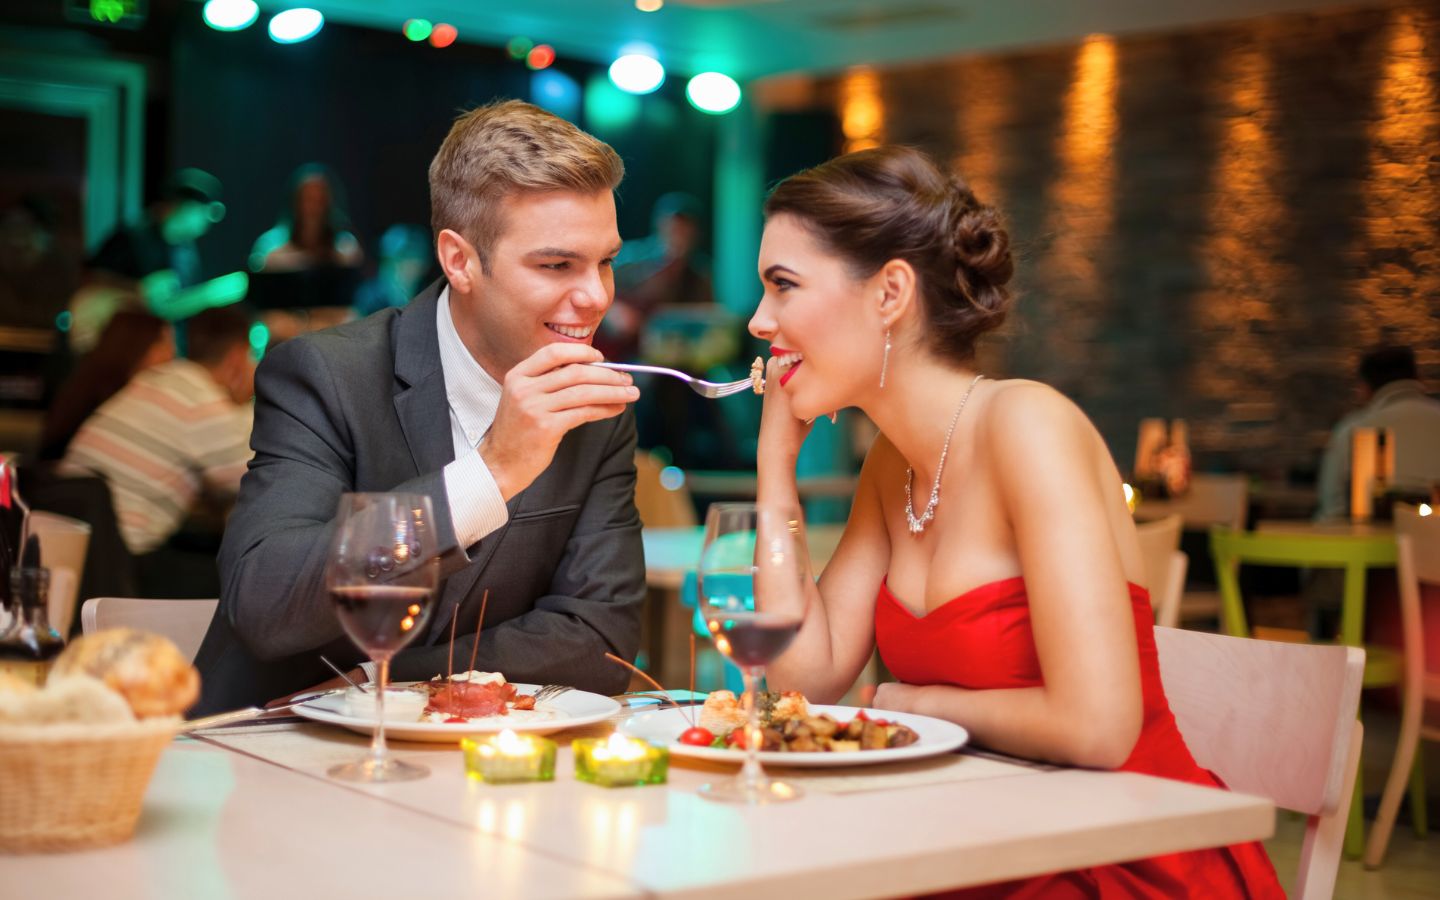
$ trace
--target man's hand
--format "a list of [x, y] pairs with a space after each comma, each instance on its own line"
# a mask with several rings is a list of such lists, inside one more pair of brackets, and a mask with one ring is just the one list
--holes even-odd
[[629, 374], [586, 364], [603, 360], [602, 354], [586, 344], [550, 343], [510, 370], [505, 377], [495, 421], [478, 449], [504, 499], [508, 500], [530, 485], [549, 464], [563, 436], [577, 426], [617, 415], [640, 395]]

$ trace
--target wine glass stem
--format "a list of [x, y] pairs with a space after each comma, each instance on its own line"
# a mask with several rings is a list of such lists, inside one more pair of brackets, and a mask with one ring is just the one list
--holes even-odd
[[765, 778], [758, 756], [763, 744], [763, 735], [760, 718], [757, 688], [763, 670], [759, 667], [742, 667], [742, 675], [748, 710], [748, 719], [746, 728], [745, 757], [740, 776], [747, 792], [753, 796], [759, 789]]
[[378, 690], [375, 706], [377, 725], [372, 737], [371, 750], [372, 764], [378, 771], [386, 762], [387, 748], [385, 734], [384, 704], [389, 679], [389, 660], [388, 656], [378, 661]]

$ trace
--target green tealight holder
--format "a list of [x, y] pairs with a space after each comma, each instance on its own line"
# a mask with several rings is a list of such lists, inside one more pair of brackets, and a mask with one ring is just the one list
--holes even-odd
[[644, 741], [615, 734], [607, 738], [585, 738], [572, 740], [576, 779], [605, 787], [623, 787], [666, 783], [668, 776], [669, 750]]
[[505, 784], [554, 781], [557, 744], [548, 738], [532, 735], [520, 735], [507, 731], [495, 736], [462, 739], [461, 744], [466, 772], [469, 778], [491, 784]]

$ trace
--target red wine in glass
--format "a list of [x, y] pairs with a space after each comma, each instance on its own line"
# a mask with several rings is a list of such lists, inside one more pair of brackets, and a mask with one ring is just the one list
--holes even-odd
[[761, 612], [747, 613], [727, 613], [722, 617], [709, 619], [707, 623], [718, 650], [743, 668], [765, 666], [782, 654], [796, 636], [802, 623], [802, 619]]
[[415, 637], [416, 630], [428, 617], [433, 592], [430, 588], [410, 586], [361, 585], [331, 588], [331, 596], [342, 627], [351, 640], [371, 657], [377, 659], [392, 656]]

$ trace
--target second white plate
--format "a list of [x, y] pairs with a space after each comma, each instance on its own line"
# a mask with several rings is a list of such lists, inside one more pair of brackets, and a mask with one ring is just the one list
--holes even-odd
[[[947, 721], [919, 715], [882, 710], [864, 709], [867, 716], [903, 724], [914, 730], [920, 738], [916, 743], [903, 747], [843, 753], [762, 751], [758, 756], [763, 765], [777, 767], [833, 767], [877, 764], [922, 758], [953, 751], [968, 742], [968, 732], [961, 726]], [[693, 746], [679, 743], [678, 738], [689, 727], [691, 714], [698, 720], [699, 706], [692, 710], [684, 708], [674, 708], [635, 715], [621, 724], [618, 729], [626, 734], [668, 747], [672, 755], [739, 764], [745, 758], [743, 750]], [[814, 714], [825, 713], [842, 722], [847, 722], [862, 710], [855, 707], [812, 705], [808, 708]]]

